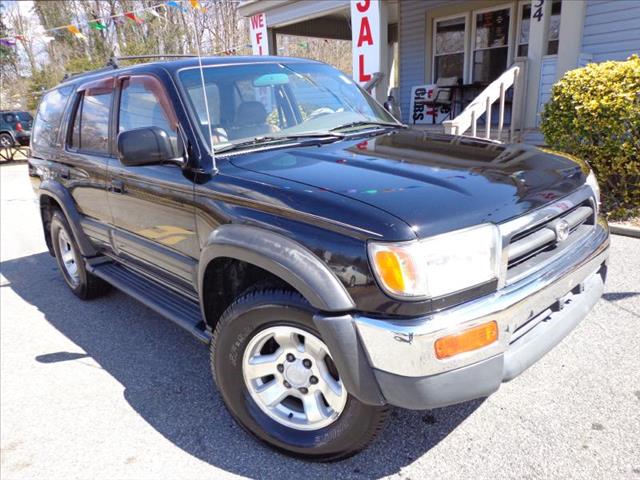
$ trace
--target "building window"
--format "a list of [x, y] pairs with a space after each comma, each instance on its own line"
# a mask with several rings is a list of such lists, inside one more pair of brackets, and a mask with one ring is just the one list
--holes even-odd
[[464, 76], [465, 48], [466, 16], [452, 18], [435, 20], [435, 44], [434, 67], [434, 82], [439, 78], [448, 77], [456, 77], [461, 81]]
[[528, 53], [529, 33], [530, 29], [531, 7], [531, 3], [521, 4], [520, 15], [520, 24], [517, 45], [517, 56], [527, 57]]
[[[546, 55], [556, 55], [558, 51], [560, 26], [561, 7], [562, 3], [561, 0], [553, 0], [551, 8], [551, 16], [549, 20], [548, 40], [547, 45]], [[526, 3], [520, 5], [520, 24], [517, 45], [517, 56], [527, 56], [528, 52], [531, 12], [531, 3]]]
[[547, 55], [555, 55], [558, 53], [560, 28], [561, 10], [561, 0], [554, 0], [551, 7], [551, 16], [549, 22], [548, 38], [547, 51]]
[[507, 69], [509, 54], [509, 37], [511, 8], [501, 8], [488, 11], [475, 13], [474, 24], [475, 28], [473, 54], [473, 82], [488, 83], [500, 76]]

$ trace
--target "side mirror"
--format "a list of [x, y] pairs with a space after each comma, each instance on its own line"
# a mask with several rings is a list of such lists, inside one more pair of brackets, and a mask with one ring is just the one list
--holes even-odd
[[122, 132], [118, 135], [117, 140], [118, 155], [122, 164], [128, 166], [138, 166], [162, 163], [165, 162], [176, 162], [176, 158], [170, 137], [164, 129], [157, 127], [145, 127]]
[[392, 113], [392, 105], [391, 101], [388, 100], [384, 102], [383, 105], [385, 109], [386, 110], [390, 113]]

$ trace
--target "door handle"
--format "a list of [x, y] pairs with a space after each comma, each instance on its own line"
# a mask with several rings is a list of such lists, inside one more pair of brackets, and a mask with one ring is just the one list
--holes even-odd
[[117, 180], [113, 180], [109, 188], [109, 191], [116, 193], [123, 194], [125, 190], [123, 181]]

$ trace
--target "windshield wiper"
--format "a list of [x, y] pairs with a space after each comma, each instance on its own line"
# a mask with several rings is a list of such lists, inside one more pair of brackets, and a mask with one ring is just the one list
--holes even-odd
[[311, 140], [315, 143], [323, 139], [330, 141], [334, 141], [345, 138], [345, 135], [340, 133], [329, 131], [322, 132], [312, 132], [296, 134], [292, 134], [279, 136], [259, 136], [243, 142], [229, 144], [213, 150], [215, 154], [257, 146], [270, 145], [295, 141]]
[[329, 132], [333, 132], [339, 130], [362, 126], [374, 126], [394, 128], [407, 128], [405, 125], [397, 123], [369, 120], [363, 120], [359, 121], [356, 121], [341, 125], [330, 129]]

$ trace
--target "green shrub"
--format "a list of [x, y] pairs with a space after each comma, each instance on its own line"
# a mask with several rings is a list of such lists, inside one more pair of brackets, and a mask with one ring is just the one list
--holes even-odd
[[602, 192], [603, 209], [613, 220], [640, 215], [640, 59], [636, 54], [625, 61], [611, 61], [595, 64], [567, 72], [552, 90], [552, 98], [545, 106], [542, 116], [541, 130], [549, 147], [577, 156], [588, 162], [597, 176]]

